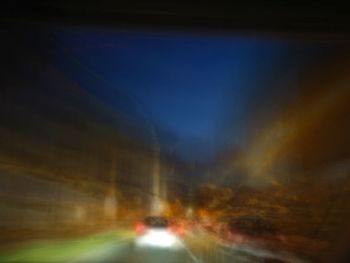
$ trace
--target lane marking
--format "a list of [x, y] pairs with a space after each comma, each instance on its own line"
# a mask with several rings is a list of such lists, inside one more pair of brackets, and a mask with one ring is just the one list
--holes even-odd
[[201, 260], [200, 260], [191, 252], [189, 248], [185, 245], [184, 247], [185, 249], [188, 253], [193, 261], [197, 263], [201, 262]]

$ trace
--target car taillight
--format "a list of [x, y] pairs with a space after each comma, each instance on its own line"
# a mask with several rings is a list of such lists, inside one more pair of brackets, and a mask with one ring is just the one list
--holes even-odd
[[171, 226], [170, 229], [171, 232], [177, 235], [182, 236], [185, 234], [185, 230], [184, 226]]
[[139, 235], [141, 235], [145, 233], [146, 228], [144, 224], [142, 223], [137, 223], [135, 229], [136, 233]]
[[176, 233], [176, 227], [174, 226], [169, 226], [168, 228], [170, 232], [174, 233], [175, 235]]
[[179, 226], [177, 229], [178, 235], [183, 236], [185, 233], [185, 227], [183, 226]]

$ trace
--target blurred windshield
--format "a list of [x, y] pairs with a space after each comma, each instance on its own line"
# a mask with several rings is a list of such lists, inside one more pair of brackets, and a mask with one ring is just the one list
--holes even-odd
[[147, 217], [144, 222], [145, 222], [146, 226], [153, 228], [166, 228], [168, 226], [168, 222], [167, 219], [160, 217]]

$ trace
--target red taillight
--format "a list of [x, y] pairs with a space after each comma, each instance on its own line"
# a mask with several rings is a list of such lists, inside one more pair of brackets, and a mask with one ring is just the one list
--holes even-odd
[[178, 234], [178, 235], [183, 236], [185, 233], [185, 227], [183, 226], [179, 226], [177, 230]]
[[139, 235], [145, 234], [144, 233], [146, 229], [145, 225], [142, 223], [137, 223], [135, 229], [136, 233]]
[[170, 232], [171, 232], [175, 234], [176, 234], [177, 230], [176, 232], [176, 227], [174, 226], [170, 226], [169, 228]]
[[176, 226], [172, 226], [170, 227], [170, 231], [177, 235], [182, 236], [185, 234], [185, 227], [183, 226], [179, 226], [180, 225]]

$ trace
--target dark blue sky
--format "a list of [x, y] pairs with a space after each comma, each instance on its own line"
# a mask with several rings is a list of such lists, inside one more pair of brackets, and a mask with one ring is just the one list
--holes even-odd
[[[230, 36], [171, 33], [100, 30], [75, 29], [64, 29], [57, 35], [62, 43], [67, 54], [75, 54], [80, 62], [95, 75], [107, 81], [109, 85], [96, 85], [89, 88], [92, 93], [106, 103], [113, 106], [121, 91], [137, 98], [140, 103], [138, 111], [142, 111], [145, 116], [158, 126], [166, 129], [179, 136], [183, 141], [198, 140], [208, 145], [209, 148], [219, 142], [218, 137], [223, 136], [222, 129], [222, 123], [228, 106], [232, 109], [237, 128], [237, 134], [233, 134], [235, 144], [240, 141], [245, 132], [242, 127], [246, 127], [247, 113], [252, 101], [256, 100], [256, 94], [261, 95], [265, 86], [258, 82], [262, 79], [266, 80], [265, 75], [272, 76], [271, 68], [278, 64], [281, 57], [290, 50], [290, 43], [281, 40], [236, 36]], [[84, 75], [79, 77], [84, 80]]]

